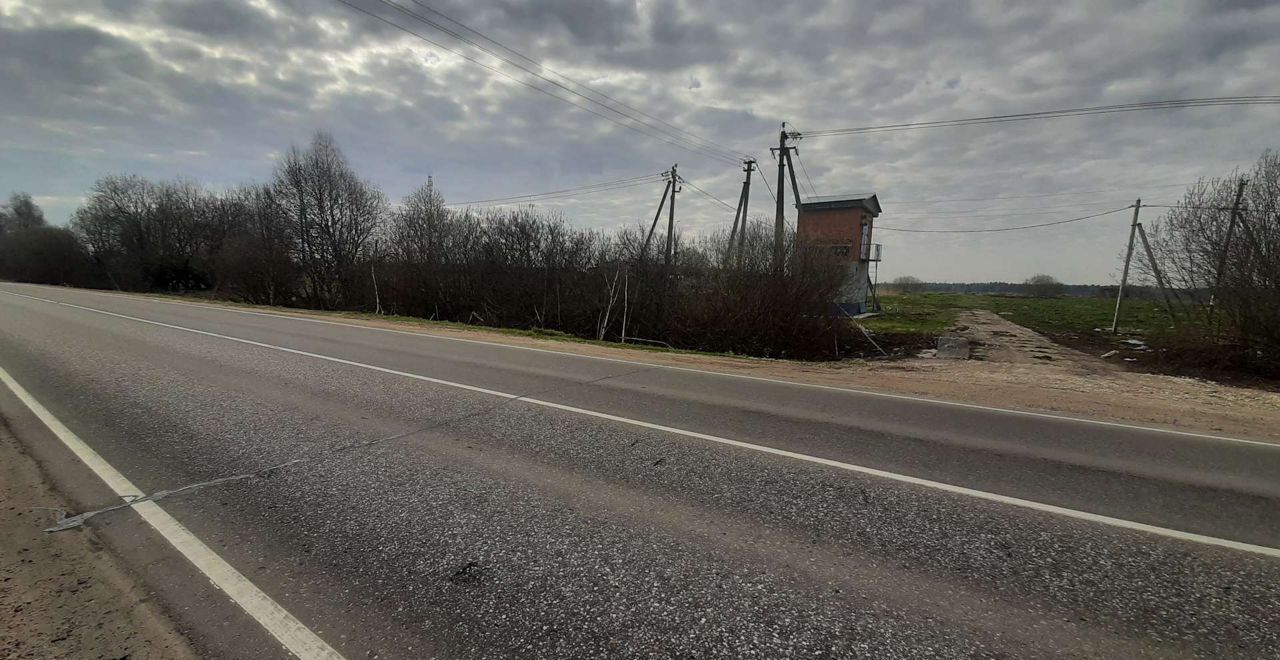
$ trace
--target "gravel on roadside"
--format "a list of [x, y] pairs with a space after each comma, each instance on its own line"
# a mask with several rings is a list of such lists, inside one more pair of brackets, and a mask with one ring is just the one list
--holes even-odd
[[67, 505], [51, 487], [37, 465], [0, 420], [0, 622], [0, 659], [74, 659], [184, 660], [198, 656], [138, 583], [97, 539], [89, 527], [51, 535], [43, 531]]

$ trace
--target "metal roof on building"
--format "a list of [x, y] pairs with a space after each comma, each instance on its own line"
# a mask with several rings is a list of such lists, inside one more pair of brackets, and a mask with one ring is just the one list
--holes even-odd
[[862, 208], [874, 216], [878, 216], [882, 212], [876, 193], [855, 193], [849, 194], [820, 196], [810, 197], [801, 201], [800, 206], [801, 210], [818, 210], [852, 208]]

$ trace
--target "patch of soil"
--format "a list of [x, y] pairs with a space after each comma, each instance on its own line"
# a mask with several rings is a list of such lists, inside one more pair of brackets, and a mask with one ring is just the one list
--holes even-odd
[[874, 343], [855, 329], [850, 334], [841, 347], [840, 357], [844, 359], [857, 358], [877, 360], [882, 359], [900, 359], [914, 356], [921, 351], [934, 348], [937, 339], [933, 336], [917, 333], [877, 333], [872, 336]]
[[1121, 332], [1113, 336], [1107, 328], [1087, 333], [1063, 332], [1047, 334], [1053, 341], [1081, 352], [1098, 357], [1119, 368], [1130, 371], [1186, 377], [1240, 387], [1280, 392], [1280, 364], [1264, 365], [1250, 362], [1240, 349], [1207, 347], [1198, 341], [1188, 345], [1152, 340], [1141, 334]]
[[0, 546], [0, 622], [0, 658], [13, 659], [91, 658], [167, 659], [182, 660], [198, 657], [166, 617], [147, 601], [147, 595], [115, 561], [88, 528], [54, 534], [41, 531], [57, 519], [57, 513], [68, 505], [51, 490], [35, 462], [24, 452], [14, 437], [0, 424]]
[[973, 359], [1007, 363], [1026, 364], [1036, 362], [1055, 362], [1091, 373], [1102, 373], [1112, 370], [1113, 366], [1082, 352], [1071, 349], [1023, 326], [1014, 323], [997, 314], [984, 310], [969, 310], [957, 314], [957, 324], [965, 329], [956, 333], [970, 339], [974, 346]]

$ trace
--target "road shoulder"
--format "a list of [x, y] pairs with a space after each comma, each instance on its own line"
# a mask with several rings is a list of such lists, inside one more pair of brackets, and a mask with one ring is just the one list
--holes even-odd
[[7, 623], [0, 631], [0, 658], [79, 658], [182, 659], [198, 657], [170, 619], [151, 601], [145, 588], [119, 564], [89, 527], [53, 535], [42, 531], [59, 513], [71, 507], [52, 489], [42, 471], [6, 427], [0, 424], [0, 553], [0, 612]]

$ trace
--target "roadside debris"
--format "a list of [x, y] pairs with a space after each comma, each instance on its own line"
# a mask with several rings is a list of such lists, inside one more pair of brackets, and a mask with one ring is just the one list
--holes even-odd
[[943, 336], [938, 338], [937, 345], [936, 357], [942, 359], [969, 359], [971, 350], [970, 342], [967, 338], [955, 336]]

